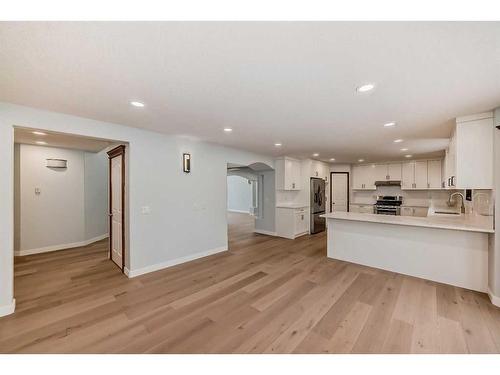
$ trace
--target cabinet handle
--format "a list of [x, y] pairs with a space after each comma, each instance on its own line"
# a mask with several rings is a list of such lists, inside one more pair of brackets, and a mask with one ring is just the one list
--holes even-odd
[[427, 183], [427, 188], [430, 188], [430, 183]]

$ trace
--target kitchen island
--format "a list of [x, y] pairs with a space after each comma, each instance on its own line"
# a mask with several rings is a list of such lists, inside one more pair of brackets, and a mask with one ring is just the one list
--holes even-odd
[[483, 292], [487, 292], [488, 280], [488, 260], [489, 236], [494, 233], [492, 217], [471, 215], [433, 215], [426, 217], [393, 216], [344, 212], [336, 212], [323, 215], [327, 220], [327, 257], [382, 269]]

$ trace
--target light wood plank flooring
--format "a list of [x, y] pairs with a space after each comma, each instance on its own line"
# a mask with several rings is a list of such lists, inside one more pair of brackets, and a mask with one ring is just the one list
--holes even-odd
[[107, 257], [107, 245], [105, 240], [83, 248], [15, 258], [15, 296], [17, 300], [17, 313], [0, 319], [0, 352], [47, 353], [51, 352], [106, 353], [455, 353], [498, 353], [500, 349], [500, 309], [491, 305], [486, 295], [458, 288], [357, 265], [326, 259], [326, 234], [302, 237], [294, 241], [253, 234], [253, 226], [247, 215], [230, 214], [230, 251], [132, 279], [127, 279]]

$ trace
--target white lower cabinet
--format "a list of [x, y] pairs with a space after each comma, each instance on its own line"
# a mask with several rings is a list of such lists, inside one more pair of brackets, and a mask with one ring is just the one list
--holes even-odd
[[282, 237], [292, 239], [309, 233], [309, 207], [276, 207], [276, 235]]

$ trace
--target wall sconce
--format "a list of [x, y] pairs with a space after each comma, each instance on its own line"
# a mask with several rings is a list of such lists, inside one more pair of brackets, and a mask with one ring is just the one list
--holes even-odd
[[190, 173], [191, 165], [191, 155], [188, 153], [183, 153], [183, 171], [186, 173]]
[[45, 165], [49, 168], [67, 168], [67, 160], [63, 159], [46, 159], [47, 164]]

